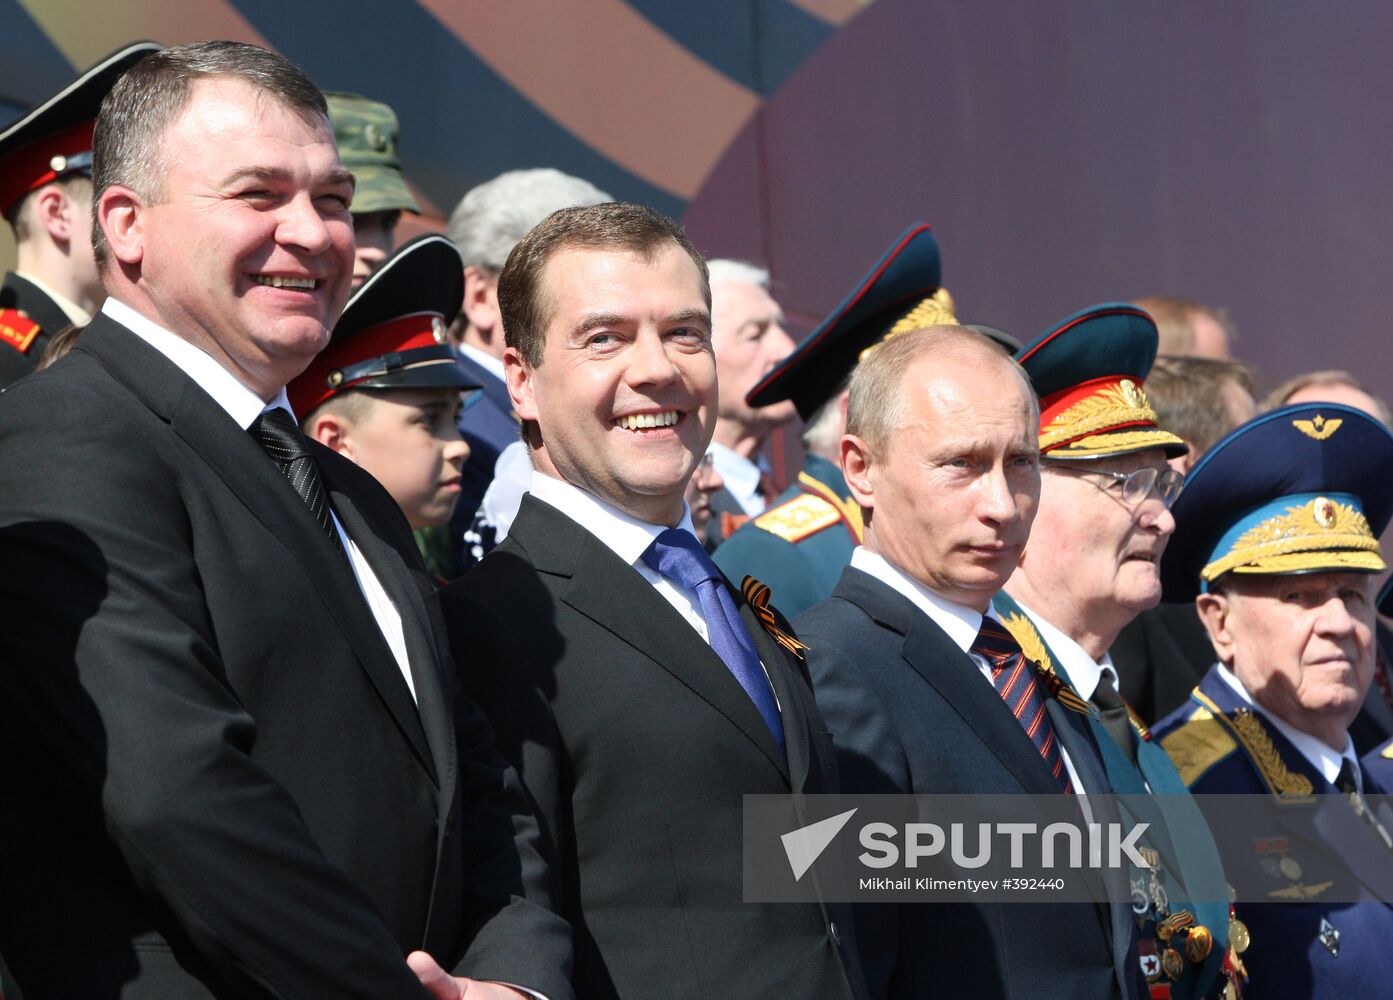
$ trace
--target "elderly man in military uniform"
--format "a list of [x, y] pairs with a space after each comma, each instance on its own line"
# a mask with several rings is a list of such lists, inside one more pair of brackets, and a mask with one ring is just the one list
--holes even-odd
[[354, 173], [356, 183], [351, 211], [354, 225], [355, 263], [352, 286], [356, 289], [387, 260], [395, 246], [396, 228], [402, 212], [420, 214], [420, 207], [405, 181], [398, 152], [399, 136], [398, 118], [390, 106], [356, 94], [325, 92], [341, 162]]
[[939, 247], [928, 225], [919, 222], [905, 231], [823, 322], [747, 394], [749, 407], [766, 407], [791, 398], [804, 425], [802, 440], [807, 459], [796, 480], [761, 514], [732, 534], [716, 551], [712, 559], [733, 580], [750, 574], [770, 585], [784, 614], [794, 617], [831, 594], [862, 537], [861, 515], [838, 466], [838, 447], [846, 425], [847, 389], [852, 371], [866, 351], [883, 340], [918, 328], [956, 323], [951, 297], [940, 287]]
[[15, 233], [18, 270], [6, 274], [0, 292], [0, 389], [34, 370], [54, 336], [69, 326], [85, 327], [106, 297], [92, 251], [91, 191], [92, 129], [102, 99], [126, 69], [161, 46], [142, 41], [121, 48], [96, 64], [56, 95], [38, 105], [0, 132], [0, 211]]
[[1254, 995], [1317, 997], [1388, 996], [1387, 947], [1393, 936], [1393, 909], [1386, 892], [1393, 869], [1393, 840], [1363, 796], [1386, 791], [1358, 761], [1348, 731], [1370, 684], [1374, 666], [1375, 574], [1386, 568], [1377, 541], [1393, 514], [1393, 434], [1365, 413], [1335, 404], [1307, 404], [1271, 411], [1230, 433], [1195, 466], [1174, 511], [1177, 527], [1163, 561], [1162, 580], [1166, 600], [1193, 599], [1219, 659], [1193, 691], [1189, 703], [1159, 723], [1154, 731], [1192, 792], [1253, 794], [1251, 829], [1214, 824], [1234, 885], [1257, 884], [1265, 902], [1241, 909], [1253, 942], [1246, 956]]
[[1166, 461], [1187, 451], [1183, 441], [1160, 427], [1142, 386], [1157, 352], [1157, 330], [1150, 317], [1134, 306], [1117, 303], [1094, 306], [1062, 321], [1016, 355], [1040, 398], [1041, 489], [1037, 515], [1018, 567], [992, 605], [1029, 657], [1045, 664], [1098, 710], [1090, 721], [1105, 764], [1109, 789], [1119, 795], [1148, 796], [1148, 819], [1167, 833], [1146, 840], [1151, 870], [1133, 872], [1134, 917], [1140, 931], [1139, 962], [1154, 998], [1220, 996], [1232, 981], [1241, 985], [1241, 958], [1229, 952], [1230, 907], [1217, 848], [1174, 766], [1121, 698], [1109, 650], [1120, 629], [1138, 613], [1161, 600], [1160, 559], [1175, 525], [1169, 510], [1184, 480]]

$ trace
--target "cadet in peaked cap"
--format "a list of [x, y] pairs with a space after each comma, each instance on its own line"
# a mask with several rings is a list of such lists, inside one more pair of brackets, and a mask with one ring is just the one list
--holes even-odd
[[355, 94], [325, 92], [342, 164], [355, 174], [356, 184], [351, 211], [354, 221], [356, 245], [354, 287], [359, 287], [370, 274], [385, 261], [395, 245], [395, 230], [402, 211], [420, 214], [420, 206], [405, 182], [398, 151], [399, 127], [396, 115], [390, 106]]
[[[90, 192], [86, 187], [69, 192], [68, 180], [91, 177], [93, 127], [100, 104], [117, 79], [136, 62], [162, 47], [150, 41], [129, 44], [100, 61], [54, 96], [42, 102], [0, 132], [0, 212], [15, 230], [19, 261], [18, 271], [7, 273], [0, 291], [0, 389], [33, 370], [53, 336], [69, 325], [84, 326], [105, 297], [92, 254]], [[51, 200], [41, 193], [47, 189], [55, 192]]]
[[480, 387], [461, 367], [445, 339], [445, 331], [462, 305], [463, 273], [457, 251], [446, 238], [429, 233], [402, 246], [350, 299], [324, 351], [286, 388], [290, 404], [309, 436], [349, 457], [372, 473], [398, 502], [413, 529], [447, 523], [459, 494], [460, 468], [469, 452], [455, 425], [462, 406], [476, 398]]
[[861, 516], [838, 467], [836, 449], [846, 422], [842, 398], [852, 371], [864, 354], [889, 337], [928, 326], [957, 323], [950, 294], [940, 287], [940, 252], [929, 226], [920, 222], [906, 229], [823, 322], [749, 392], [745, 400], [756, 408], [792, 398], [805, 427], [802, 441], [808, 455], [796, 481], [763, 514], [741, 527], [716, 550], [712, 560], [733, 580], [751, 574], [770, 586], [774, 602], [790, 619], [831, 594], [861, 537]]
[[1313, 795], [1341, 793], [1353, 808], [1338, 817], [1340, 847], [1291, 825], [1243, 831], [1239, 842], [1227, 845], [1225, 862], [1236, 885], [1246, 878], [1270, 886], [1266, 896], [1286, 902], [1245, 907], [1241, 912], [1252, 933], [1247, 960], [1254, 990], [1319, 998], [1386, 994], [1386, 942], [1393, 938], [1393, 910], [1385, 903], [1346, 903], [1323, 899], [1345, 871], [1371, 887], [1391, 869], [1393, 837], [1358, 797], [1387, 790], [1357, 760], [1347, 729], [1366, 693], [1374, 667], [1375, 575], [1386, 567], [1377, 540], [1393, 515], [1393, 434], [1362, 411], [1334, 404], [1306, 404], [1273, 410], [1240, 427], [1214, 446], [1192, 470], [1174, 511], [1178, 526], [1162, 564], [1167, 599], [1194, 599], [1220, 660], [1193, 691], [1190, 702], [1154, 728], [1192, 792], [1272, 794], [1287, 811], [1315, 808]]
[[1183, 477], [1168, 465], [1167, 457], [1186, 451], [1180, 439], [1159, 427], [1142, 388], [1157, 351], [1158, 331], [1148, 316], [1134, 307], [1112, 303], [1092, 307], [1067, 318], [1017, 353], [1041, 398], [1039, 434], [1043, 471], [1035, 521], [1019, 565], [992, 605], [1022, 648], [1039, 658], [1097, 709], [1087, 720], [1107, 773], [1107, 791], [1128, 796], [1152, 796], [1139, 819], [1152, 824], [1140, 842], [1150, 854], [1151, 870], [1132, 872], [1133, 914], [1139, 933], [1139, 963], [1153, 996], [1177, 999], [1220, 995], [1232, 982], [1241, 983], [1241, 958], [1229, 952], [1230, 909], [1219, 851], [1174, 765], [1119, 693], [1117, 671], [1109, 650], [1122, 628], [1161, 599], [1159, 562], [1175, 523], [1168, 509], [1179, 494]]

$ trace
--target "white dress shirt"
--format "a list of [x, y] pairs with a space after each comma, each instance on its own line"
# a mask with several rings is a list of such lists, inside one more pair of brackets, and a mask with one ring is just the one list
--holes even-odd
[[505, 368], [501, 359], [472, 345], [461, 343], [459, 347], [460, 352], [501, 381], [506, 382]]
[[[268, 404], [206, 352], [160, 326], [114, 298], [107, 298], [102, 312], [128, 329], [172, 362], [214, 399], [239, 427], [246, 431], [263, 411], [279, 407], [292, 415], [284, 389]], [[414, 699], [416, 695], [408, 658], [400, 613], [359, 548], [348, 535], [336, 515], [330, 513], [361, 591]]]
[[[623, 561], [633, 567], [688, 623], [709, 646], [710, 640], [708, 630], [697, 594], [654, 571], [641, 557], [665, 527], [640, 521], [603, 500], [571, 484], [534, 470], [529, 492], [537, 499], [553, 507], [592, 533]], [[697, 538], [690, 516], [690, 510], [684, 503], [683, 516], [677, 527]], [[770, 687], [776, 706], [781, 708], [771, 682]], [[768, 672], [761, 661], [767, 680]]]
[[1100, 660], [1096, 660], [1073, 639], [1052, 625], [1036, 612], [1017, 599], [1016, 603], [1037, 628], [1046, 645], [1058, 658], [1073, 687], [1084, 700], [1091, 700], [1101, 677], [1105, 673], [1110, 677], [1115, 689], [1119, 688], [1118, 676], [1109, 652]]
[[[980, 630], [984, 615], [972, 608], [943, 598], [892, 564], [879, 554], [858, 545], [853, 552], [850, 565], [882, 582], [909, 600], [945, 632], [949, 637], [976, 665], [981, 675], [996, 693], [991, 677], [992, 667], [985, 658], [972, 652], [971, 647]], [[1075, 792], [1082, 795], [1087, 792], [1062, 741], [1058, 745]], [[1001, 624], [994, 610], [988, 607], [987, 615]]]
[[766, 510], [766, 500], [760, 489], [761, 469], [757, 463], [738, 454], [731, 449], [713, 441], [708, 447], [707, 452], [712, 458], [715, 471], [721, 476], [726, 489], [740, 505], [745, 514], [754, 518]]
[[[18, 270], [14, 273], [28, 281], [45, 294], [60, 308], [72, 325], [80, 327], [84, 327], [92, 321], [92, 315], [66, 297], [56, 291], [36, 276]], [[59, 331], [44, 331], [51, 335]]]
[[1358, 790], [1362, 793], [1362, 774], [1351, 738], [1347, 732], [1344, 750], [1338, 752], [1320, 739], [1296, 728], [1262, 708], [1253, 698], [1239, 678], [1222, 664], [1216, 664], [1218, 676], [1254, 711], [1261, 714], [1266, 721], [1273, 725], [1330, 784], [1335, 785], [1344, 762], [1348, 761], [1352, 768]]

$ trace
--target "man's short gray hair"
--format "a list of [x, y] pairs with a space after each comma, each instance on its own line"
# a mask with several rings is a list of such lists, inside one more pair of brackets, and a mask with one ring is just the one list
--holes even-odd
[[465, 194], [450, 215], [447, 235], [459, 251], [465, 264], [500, 272], [513, 248], [529, 231], [554, 212], [563, 208], [592, 206], [613, 201], [612, 197], [589, 182], [552, 168], [538, 168], [508, 171], [475, 187]]
[[770, 282], [770, 275], [767, 270], [746, 262], [729, 259], [714, 259], [707, 262], [710, 282], [713, 286], [720, 282], [742, 282], [768, 289]]

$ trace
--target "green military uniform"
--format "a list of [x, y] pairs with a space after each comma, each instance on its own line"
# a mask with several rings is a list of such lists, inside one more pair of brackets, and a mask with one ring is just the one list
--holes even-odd
[[792, 618], [831, 594], [862, 535], [860, 507], [852, 499], [837, 465], [809, 454], [796, 482], [783, 492], [765, 512], [747, 523], [717, 548], [712, 560], [731, 580], [753, 575], [769, 586], [781, 612]]

